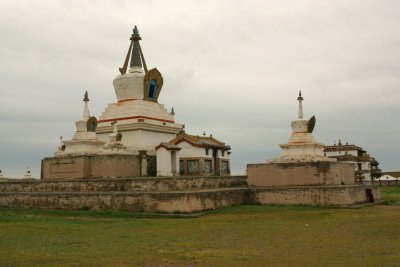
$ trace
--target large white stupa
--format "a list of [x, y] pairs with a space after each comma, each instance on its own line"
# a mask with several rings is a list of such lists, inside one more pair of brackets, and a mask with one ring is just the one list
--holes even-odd
[[148, 71], [139, 41], [142, 40], [135, 25], [123, 67], [119, 69], [120, 74], [114, 78], [113, 83], [116, 96], [116, 102], [109, 104], [98, 119], [89, 115], [88, 103], [89, 99], [85, 92], [83, 118], [76, 122], [76, 132], [71, 140], [62, 140], [55, 157], [42, 159], [42, 179], [51, 179], [106, 177], [161, 176], [188, 175], [230, 175], [229, 158], [230, 146], [212, 137], [196, 137], [185, 133], [183, 124], [175, 123], [173, 107], [169, 113], [163, 105], [157, 102], [163, 86], [163, 78], [160, 72], [155, 68]]
[[[163, 142], [167, 142], [174, 138], [177, 134], [183, 130], [183, 125], [175, 122], [173, 111], [168, 112], [164, 105], [158, 103], [158, 98], [161, 92], [163, 84], [163, 78], [160, 72], [155, 68], [148, 70], [146, 64], [139, 41], [141, 39], [136, 26], [130, 39], [131, 41], [123, 67], [119, 69], [121, 74], [116, 77], [113, 81], [117, 102], [109, 104], [99, 118], [96, 132], [100, 140], [107, 142], [110, 135], [113, 131], [113, 123], [117, 123], [117, 131], [122, 134], [122, 138], [121, 142], [126, 146], [128, 151], [140, 151], [145, 150], [149, 154], [154, 154], [156, 146]], [[128, 64], [130, 60], [129, 68], [128, 70]]]

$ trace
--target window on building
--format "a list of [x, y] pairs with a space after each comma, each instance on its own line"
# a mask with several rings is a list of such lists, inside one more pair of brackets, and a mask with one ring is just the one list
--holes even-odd
[[185, 174], [184, 161], [185, 160], [179, 160], [179, 167], [180, 175], [184, 175]]
[[228, 161], [222, 161], [221, 164], [221, 173], [222, 175], [230, 173], [229, 172], [229, 166]]
[[148, 86], [148, 98], [153, 99], [156, 97], [158, 86], [157, 87], [157, 82], [155, 80], [151, 80]]
[[204, 163], [204, 174], [211, 174], [212, 172], [212, 161], [210, 160], [205, 160]]
[[188, 160], [187, 163], [188, 167], [187, 170], [188, 174], [199, 174], [199, 160]]

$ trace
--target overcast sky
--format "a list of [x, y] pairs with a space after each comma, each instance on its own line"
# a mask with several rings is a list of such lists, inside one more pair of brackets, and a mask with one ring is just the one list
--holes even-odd
[[396, 0], [318, 0], [268, 1], [264, 0], [162, 1], [72, 1], [40, 0], [24, 1], [0, 0], [0, 168], [6, 176], [22, 176], [28, 165], [35, 176], [39, 178], [41, 158], [51, 156], [57, 148], [60, 135], [69, 140], [75, 131], [74, 122], [81, 118], [84, 91], [89, 90], [91, 114], [98, 117], [108, 104], [116, 101], [112, 81], [124, 61], [132, 29], [136, 24], [142, 37], [142, 48], [149, 68], [158, 67], [164, 78], [164, 86], [159, 99], [168, 109], [174, 106], [176, 122], [185, 124], [187, 132], [194, 134], [208, 133], [232, 146], [231, 163], [233, 173], [243, 173], [247, 163], [258, 163], [277, 156], [282, 152], [277, 144], [287, 143], [291, 132], [290, 121], [296, 118], [298, 90], [303, 90], [305, 118], [316, 114], [317, 121], [314, 135], [317, 141], [330, 145], [339, 138], [362, 147], [378, 160], [383, 170], [400, 170], [400, 31], [400, 1]]

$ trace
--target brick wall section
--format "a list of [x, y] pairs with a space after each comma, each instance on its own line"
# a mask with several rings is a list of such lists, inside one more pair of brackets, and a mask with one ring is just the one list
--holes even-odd
[[112, 179], [49, 180], [35, 181], [16, 181], [0, 183], [0, 207], [48, 208], [65, 209], [79, 209], [85, 207], [95, 210], [119, 210], [153, 212], [195, 212], [245, 203], [246, 179], [243, 175], [235, 177], [163, 177]]
[[[346, 186], [316, 186], [248, 187], [244, 176], [222, 177], [208, 177], [161, 177], [139, 178], [54, 180], [28, 181], [18, 181], [0, 182], [0, 207], [14, 207], [60, 209], [79, 209], [85, 207], [95, 210], [124, 210], [138, 212], [196, 212], [228, 206], [243, 204], [300, 204], [323, 205], [349, 205], [366, 202], [367, 200], [364, 188], [358, 185]], [[374, 195], [376, 200], [380, 199], [379, 190], [373, 186]]]
[[[42, 163], [42, 172], [41, 176], [43, 180], [54, 179], [71, 179], [94, 178], [92, 177], [103, 178], [130, 177], [140, 176], [140, 157], [133, 155], [103, 155], [99, 156], [91, 155], [80, 155], [78, 156], [56, 157], [43, 158]], [[152, 160], [150, 156], [148, 160]]]
[[[320, 205], [352, 205], [366, 202], [366, 193], [363, 186], [357, 185], [351, 186], [326, 186], [298, 187], [278, 187], [256, 188], [249, 189], [248, 197], [250, 202], [264, 204], [297, 204]], [[371, 187], [375, 201], [379, 201], [381, 198], [380, 192], [378, 187]]]
[[46, 192], [40, 193], [0, 193], [0, 206], [7, 207], [39, 208], [50, 209], [80, 209], [84, 207], [88, 207], [93, 210], [122, 210], [136, 212], [165, 212], [169, 213], [178, 212], [186, 212], [184, 213], [196, 212], [234, 205], [242, 204], [244, 201], [245, 194], [243, 189], [230, 190], [197, 192], [186, 192], [170, 193], [166, 192], [160, 193], [120, 192], [74, 193], [59, 192], [51, 193]]
[[245, 176], [213, 177], [207, 176], [205, 177], [149, 177], [102, 179], [94, 179], [48, 180], [20, 181], [4, 182], [0, 183], [0, 192], [159, 192], [178, 191], [199, 190], [238, 187], [242, 187], [247, 185]]
[[355, 183], [354, 172], [354, 166], [351, 164], [343, 163], [321, 162], [316, 162], [314, 163], [289, 163], [291, 164], [279, 163], [249, 164], [248, 163], [247, 168], [248, 181], [249, 185], [258, 186], [280, 186], [303, 185], [352, 185]]

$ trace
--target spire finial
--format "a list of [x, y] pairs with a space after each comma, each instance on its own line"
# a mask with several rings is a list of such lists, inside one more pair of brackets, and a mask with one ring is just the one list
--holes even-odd
[[89, 119], [90, 115], [88, 107], [89, 97], [88, 98], [88, 93], [86, 90], [84, 97], [83, 102], [84, 100], [84, 102], [83, 119], [87, 121]]
[[299, 101], [301, 101], [305, 99], [302, 97], [301, 90], [299, 91], [299, 95], [297, 99]]
[[85, 91], [84, 97], [83, 101], [88, 102], [89, 101], [88, 92], [89, 91]]
[[299, 92], [299, 95], [297, 99], [299, 101], [298, 114], [298, 119], [303, 119], [303, 115], [302, 102], [304, 99], [301, 94], [301, 89]]
[[171, 113], [171, 115], [175, 115], [174, 108], [172, 106], [171, 111], [170, 115]]
[[119, 68], [120, 73], [123, 75], [125, 74], [128, 68], [129, 57], [131, 61], [130, 64], [130, 68], [131, 68], [130, 72], [141, 72], [142, 67], [142, 63], [144, 70], [146, 74], [148, 71], [140, 45], [139, 41], [141, 40], [137, 26], [135, 25], [134, 30], [133, 28], [133, 33], [130, 38], [131, 42], [129, 46], [128, 52], [125, 59], [124, 64], [122, 68]]
[[133, 31], [134, 36], [135, 35], [139, 35], [139, 33], [136, 25], [135, 24]]
[[205, 131], [203, 131], [203, 135], [205, 138], [206, 134]]
[[131, 68], [142, 69], [142, 63], [143, 63], [146, 74], [147, 72], [147, 67], [145, 63], [144, 58], [140, 45], [139, 40], [140, 42], [141, 38], [139, 34], [139, 32], [136, 25], [135, 25], [131, 39], [133, 41], [131, 58], [130, 67]]

